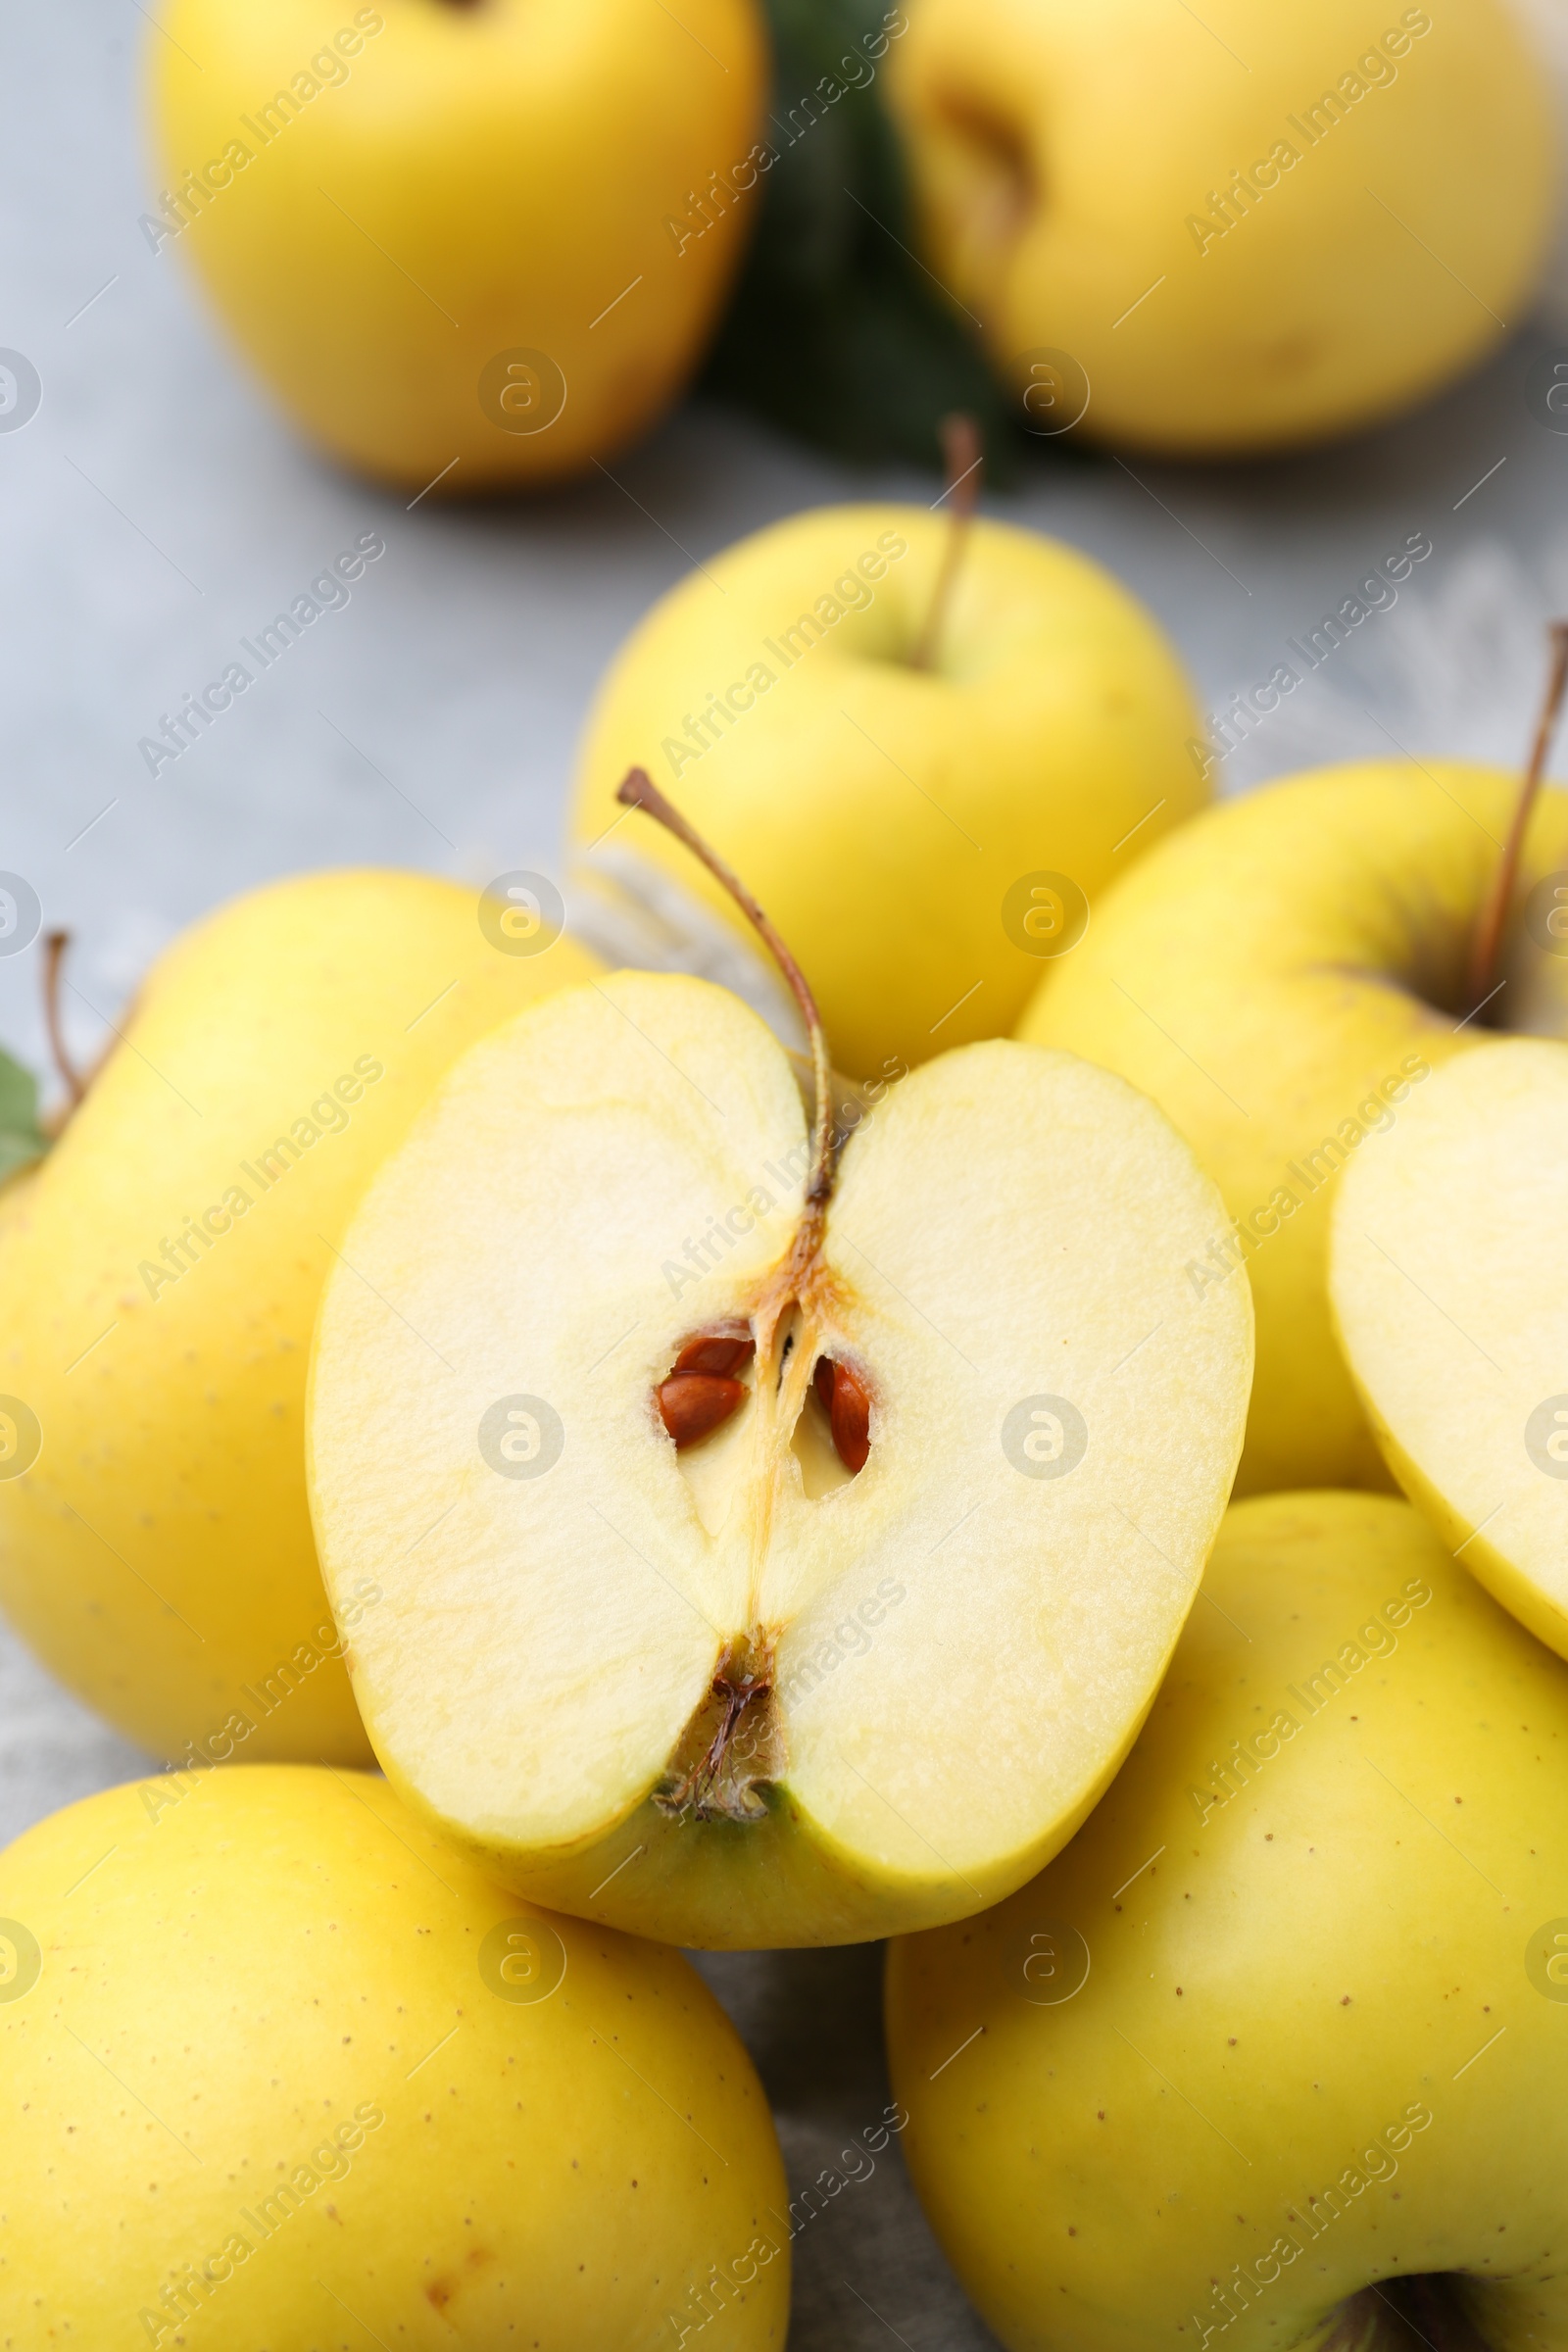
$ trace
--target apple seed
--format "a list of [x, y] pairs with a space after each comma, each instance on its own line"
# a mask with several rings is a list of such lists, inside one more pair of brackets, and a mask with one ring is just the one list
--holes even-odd
[[672, 1373], [679, 1375], [693, 1373], [733, 1377], [741, 1371], [755, 1352], [755, 1341], [749, 1333], [741, 1335], [711, 1333], [699, 1335], [683, 1345], [676, 1358]]
[[732, 1415], [748, 1394], [742, 1381], [706, 1372], [678, 1370], [658, 1386], [656, 1396], [662, 1424], [678, 1450], [699, 1442]]
[[853, 1474], [858, 1474], [868, 1458], [870, 1396], [862, 1381], [848, 1365], [823, 1356], [817, 1359], [812, 1378], [817, 1396], [828, 1416], [834, 1444], [841, 1460]]

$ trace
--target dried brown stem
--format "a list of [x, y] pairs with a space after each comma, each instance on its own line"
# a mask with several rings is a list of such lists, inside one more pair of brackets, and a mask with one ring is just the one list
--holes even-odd
[[666, 1784], [655, 1795], [655, 1804], [675, 1819], [690, 1811], [700, 1820], [758, 1821], [765, 1813], [765, 1801], [756, 1792], [756, 1782], [774, 1779], [781, 1764], [779, 1728], [773, 1705], [774, 1662], [769, 1644], [754, 1657], [746, 1643], [731, 1643], [720, 1656], [705, 1703], [693, 1717]]
[[70, 944], [71, 934], [62, 928], [47, 932], [44, 940], [43, 1005], [47, 1037], [56, 1069], [67, 1089], [72, 1110], [80, 1104], [86, 1093], [86, 1079], [73, 1061], [65, 1041], [61, 1016], [60, 995], [63, 958]]
[[1550, 668], [1526, 774], [1494, 880], [1474, 935], [1469, 975], [1471, 1004], [1478, 1007], [1493, 990], [1500, 943], [1513, 896], [1528, 827], [1568, 686], [1568, 622], [1557, 620], [1549, 625]]
[[910, 660], [910, 666], [920, 671], [934, 668], [940, 648], [949, 606], [979, 499], [983, 476], [984, 444], [976, 418], [964, 412], [945, 416], [941, 428], [947, 485], [943, 496], [949, 507], [949, 529], [941, 565], [926, 616]]
[[640, 767], [631, 769], [616, 791], [619, 803], [641, 808], [679, 840], [709, 870], [735, 901], [768, 948], [793, 994], [808, 1030], [813, 1066], [814, 1117], [810, 1173], [806, 1195], [813, 1237], [832, 1191], [835, 1158], [831, 1069], [825, 1033], [814, 996], [793, 955], [760, 906], [742, 882]]

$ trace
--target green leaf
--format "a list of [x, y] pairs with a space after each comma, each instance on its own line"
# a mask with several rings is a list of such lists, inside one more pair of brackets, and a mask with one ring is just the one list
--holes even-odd
[[37, 1083], [31, 1073], [0, 1050], [0, 1182], [45, 1155], [51, 1145], [39, 1126], [37, 1116]]
[[956, 409], [975, 414], [985, 435], [991, 478], [1013, 479], [1021, 441], [971, 324], [916, 262], [907, 182], [898, 138], [881, 97], [886, 61], [870, 54], [882, 34], [885, 0], [765, 0], [774, 45], [773, 95], [763, 134], [777, 158], [760, 178], [761, 205], [743, 277], [708, 368], [708, 388], [844, 459], [940, 465], [940, 419]]

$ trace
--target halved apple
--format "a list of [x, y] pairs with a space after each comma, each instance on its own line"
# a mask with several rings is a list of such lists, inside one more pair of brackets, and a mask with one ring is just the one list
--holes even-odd
[[1548, 1040], [1512, 1039], [1480, 1046], [1436, 1073], [1378, 1148], [1345, 1171], [1332, 1227], [1330, 1294], [1344, 1351], [1389, 1466], [1465, 1566], [1541, 1640], [1568, 1658], [1568, 1236], [1563, 1225], [1568, 1162], [1568, 1046]]
[[394, 1785], [505, 1882], [554, 1906], [689, 1944], [737, 1947], [857, 1940], [969, 1914], [1021, 1884], [1059, 1848], [1101, 1794], [1137, 1733], [1187, 1613], [1236, 1469], [1251, 1368], [1250, 1303], [1243, 1284], [1195, 1293], [1183, 1268], [1226, 1229], [1219, 1195], [1160, 1112], [1118, 1078], [1068, 1055], [1005, 1041], [971, 1045], [924, 1065], [884, 1098], [845, 1145], [829, 1201], [788, 1058], [763, 1024], [728, 992], [690, 977], [622, 973], [564, 993], [472, 1048], [364, 1200], [322, 1305], [313, 1372], [313, 1504], [330, 1592], [371, 1567], [386, 1595], [347, 1653], [368, 1734]]

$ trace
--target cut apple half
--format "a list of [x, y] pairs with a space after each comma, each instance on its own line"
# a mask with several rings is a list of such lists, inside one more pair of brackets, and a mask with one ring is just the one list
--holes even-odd
[[1463, 1564], [1541, 1640], [1568, 1658], [1568, 1237], [1564, 1224], [1568, 1156], [1568, 1045], [1520, 1037], [1478, 1046], [1440, 1069], [1400, 1111], [1396, 1126], [1344, 1172], [1333, 1224], [1330, 1294], [1344, 1351], [1390, 1467]]
[[[322, 1303], [314, 1361], [310, 1436], [313, 1503], [329, 1591], [344, 1603], [367, 1575], [382, 1597], [358, 1615], [347, 1658], [369, 1735], [391, 1781], [502, 1881], [545, 1903], [684, 1944], [738, 1947], [857, 1940], [962, 1916], [1002, 1897], [1054, 1855], [1104, 1788], [1144, 1717], [1189, 1608], [1232, 1483], [1250, 1388], [1252, 1327], [1246, 1284], [1195, 1285], [1188, 1272], [1226, 1225], [1218, 1195], [1160, 1112], [1117, 1078], [1066, 1054], [999, 1040], [934, 1059], [884, 1097], [844, 1147], [830, 1202], [808, 1200], [812, 1151], [789, 1059], [761, 1021], [723, 989], [690, 977], [624, 973], [565, 992], [473, 1047], [362, 1202]], [[677, 1378], [734, 1389], [705, 1436], [665, 1409]]]

